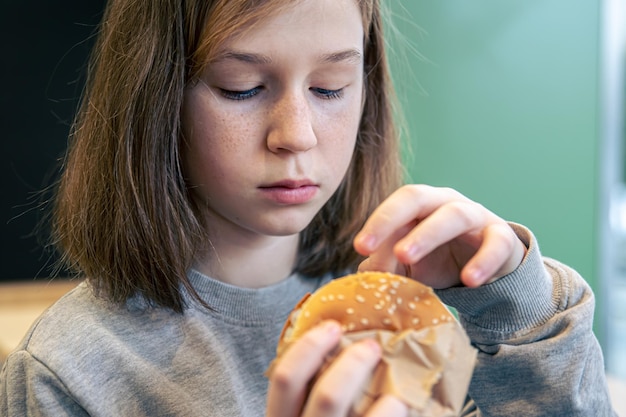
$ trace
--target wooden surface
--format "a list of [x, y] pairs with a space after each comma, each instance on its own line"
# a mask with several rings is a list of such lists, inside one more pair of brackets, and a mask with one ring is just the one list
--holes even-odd
[[78, 285], [79, 281], [54, 280], [45, 282], [11, 283], [0, 284], [0, 363], [2, 363], [8, 354], [16, 347], [31, 325], [41, 313], [71, 289]]

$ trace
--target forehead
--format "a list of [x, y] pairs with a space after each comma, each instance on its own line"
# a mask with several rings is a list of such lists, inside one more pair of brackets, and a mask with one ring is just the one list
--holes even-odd
[[262, 50], [278, 52], [288, 49], [299, 52], [303, 50], [312, 51], [323, 49], [341, 49], [350, 48], [356, 50], [362, 50], [363, 46], [364, 32], [361, 13], [355, 0], [298, 0], [278, 9], [273, 13], [265, 16], [242, 28], [240, 32], [225, 40], [218, 50], [222, 50], [231, 48], [242, 49]]
[[374, 0], [246, 0], [215, 0], [211, 3], [204, 0], [199, 0], [195, 7], [187, 9], [187, 19], [190, 23], [187, 27], [188, 65], [191, 75], [197, 74], [203, 67], [217, 56], [220, 50], [226, 43], [244, 35], [259, 25], [263, 25], [283, 12], [298, 7], [311, 7], [315, 6], [324, 7], [330, 12], [333, 3], [340, 3], [345, 7], [349, 6], [356, 7], [360, 14], [363, 28], [369, 28]]

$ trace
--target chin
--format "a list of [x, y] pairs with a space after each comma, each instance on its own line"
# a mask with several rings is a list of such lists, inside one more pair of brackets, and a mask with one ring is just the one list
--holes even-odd
[[271, 236], [289, 236], [298, 234], [308, 227], [312, 221], [314, 216], [289, 216], [279, 217], [268, 222], [257, 229], [260, 233]]

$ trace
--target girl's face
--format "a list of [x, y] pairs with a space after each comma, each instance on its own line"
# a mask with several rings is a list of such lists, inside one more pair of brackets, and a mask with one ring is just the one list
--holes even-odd
[[363, 88], [363, 30], [360, 12], [355, 0], [302, 0], [261, 22], [224, 45], [218, 58], [207, 67], [199, 81], [187, 89], [183, 109], [183, 130], [185, 137], [183, 160], [186, 178], [193, 195], [207, 211], [213, 231], [228, 233], [280, 236], [293, 235], [303, 230], [336, 190], [345, 175], [353, 153], [360, 119]]

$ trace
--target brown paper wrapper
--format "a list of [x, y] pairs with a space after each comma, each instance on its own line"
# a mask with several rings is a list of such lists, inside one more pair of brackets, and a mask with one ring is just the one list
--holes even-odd
[[376, 340], [382, 347], [382, 358], [371, 377], [364, 384], [361, 390], [361, 394], [352, 405], [350, 417], [363, 417], [372, 404], [384, 394], [390, 394], [403, 401], [410, 409], [409, 416], [414, 417], [430, 416], [435, 417], [458, 416], [464, 404], [476, 359], [476, 350], [472, 347], [466, 334], [458, 322], [449, 322], [418, 330], [408, 330], [401, 333], [374, 330], [349, 333], [342, 336], [339, 349], [330, 356], [319, 372], [318, 376], [322, 374], [340, 352], [348, 346], [360, 340], [368, 338]]

